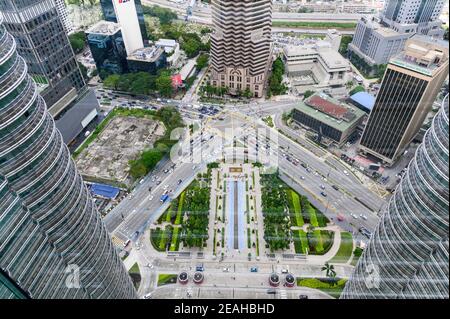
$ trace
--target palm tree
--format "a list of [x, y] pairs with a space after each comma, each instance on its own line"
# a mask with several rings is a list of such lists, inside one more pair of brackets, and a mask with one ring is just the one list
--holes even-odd
[[326, 276], [332, 278], [336, 277], [336, 273], [334, 269], [334, 266], [329, 264], [327, 261], [324, 266], [324, 267], [321, 268], [322, 271], [326, 271]]

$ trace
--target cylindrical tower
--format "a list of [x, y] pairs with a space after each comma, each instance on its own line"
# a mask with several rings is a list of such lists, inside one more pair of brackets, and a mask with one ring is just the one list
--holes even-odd
[[268, 68], [271, 49], [271, 32], [272, 0], [212, 0], [212, 16], [214, 32], [211, 37], [211, 63], [212, 67], [211, 78], [211, 85], [219, 87], [228, 87], [231, 94], [249, 89], [257, 98], [262, 96]]
[[406, 174], [390, 200], [387, 208], [353, 274], [346, 286], [341, 297], [345, 299], [354, 298], [449, 298], [449, 167], [449, 109], [447, 96], [444, 100], [442, 108], [433, 120], [432, 126], [427, 132], [413, 159], [410, 163]]
[[0, 275], [0, 298], [28, 297], [33, 298], [135, 298], [136, 294], [130, 278], [117, 254], [89, 193], [76, 169], [60, 133], [55, 127], [53, 119], [47, 111], [44, 100], [37, 92], [35, 84], [27, 73], [27, 66], [23, 59], [17, 54], [15, 41], [2, 24], [0, 15]]

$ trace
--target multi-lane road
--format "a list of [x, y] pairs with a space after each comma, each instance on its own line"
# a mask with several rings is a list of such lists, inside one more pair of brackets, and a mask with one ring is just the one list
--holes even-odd
[[[168, 206], [169, 202], [161, 202], [160, 198], [165, 192], [174, 198], [194, 179], [198, 172], [204, 168], [207, 162], [214, 161], [222, 156], [224, 148], [231, 144], [235, 138], [232, 128], [240, 129], [240, 133], [236, 138], [243, 141], [245, 135], [256, 138], [257, 130], [249, 128], [261, 128], [269, 131], [270, 143], [272, 151], [283, 177], [306, 192], [308, 196], [321, 204], [329, 217], [336, 217], [337, 212], [343, 214], [346, 220], [342, 222], [342, 227], [352, 227], [355, 232], [361, 225], [373, 230], [377, 222], [376, 212], [385, 204], [384, 200], [370, 191], [353, 175], [345, 172], [345, 168], [338, 159], [321, 149], [304, 141], [303, 146], [267, 126], [261, 120], [253, 120], [272, 114], [278, 114], [291, 108], [293, 102], [274, 103], [274, 102], [236, 106], [229, 105], [213, 119], [208, 119], [203, 127], [204, 135], [200, 135], [201, 129], [191, 136], [185, 136], [180, 147], [185, 151], [173, 162], [168, 159], [161, 161], [154, 170], [139, 183], [132, 193], [105, 217], [106, 226], [110, 233], [121, 242], [138, 238], [149, 224], [155, 221]], [[308, 166], [308, 170], [300, 165], [303, 163]], [[332, 185], [337, 185], [339, 189], [334, 189]], [[326, 198], [320, 193], [326, 192]], [[195, 161], [190, 157], [195, 154]], [[228, 135], [224, 133], [227, 128]], [[202, 152], [204, 156], [198, 157]]]

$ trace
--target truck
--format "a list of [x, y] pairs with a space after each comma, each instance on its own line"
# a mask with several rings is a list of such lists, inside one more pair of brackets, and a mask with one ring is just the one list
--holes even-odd
[[165, 202], [168, 200], [169, 196], [168, 194], [165, 194], [161, 196], [160, 201], [164, 203]]

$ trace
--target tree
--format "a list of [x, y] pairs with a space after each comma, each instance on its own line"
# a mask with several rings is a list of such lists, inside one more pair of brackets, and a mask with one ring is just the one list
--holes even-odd
[[365, 88], [363, 86], [359, 85], [357, 86], [349, 92], [350, 97], [351, 96], [359, 92], [364, 92], [365, 90]]
[[104, 81], [104, 86], [111, 89], [116, 90], [118, 90], [118, 87], [121, 76], [117, 74], [113, 74], [106, 77], [106, 78]]
[[159, 94], [165, 97], [171, 97], [173, 93], [173, 89], [171, 77], [166, 73], [162, 73], [156, 80], [156, 89], [158, 90]]
[[85, 40], [85, 33], [82, 31], [81, 31], [69, 35], [69, 41], [74, 52], [76, 54], [80, 53], [84, 48], [86, 43]]
[[208, 55], [206, 54], [200, 54], [196, 61], [197, 63], [196, 67], [199, 71], [208, 65]]
[[315, 94], [315, 91], [309, 90], [308, 90], [304, 92], [303, 99], [304, 100]]
[[320, 269], [323, 271], [326, 271], [326, 276], [329, 277], [336, 277], [336, 273], [334, 269], [334, 266], [329, 264], [327, 261], [324, 266]]

